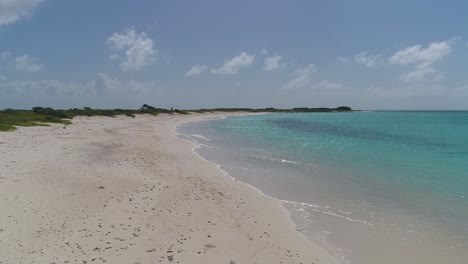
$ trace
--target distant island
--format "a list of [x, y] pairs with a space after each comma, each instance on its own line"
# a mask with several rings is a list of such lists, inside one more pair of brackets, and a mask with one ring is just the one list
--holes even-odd
[[354, 110], [347, 106], [342, 106], [334, 108], [327, 108], [323, 107], [317, 108], [309, 108], [305, 107], [288, 109], [266, 108], [218, 108], [206, 109], [186, 110], [157, 108], [144, 103], [140, 109], [94, 109], [89, 107], [79, 108], [72, 108], [67, 110], [55, 109], [48, 107], [33, 107], [32, 110], [20, 110], [10, 109], [0, 110], [0, 131], [8, 131], [15, 130], [17, 126], [47, 126], [47, 123], [71, 124], [70, 120], [77, 116], [105, 116], [112, 117], [120, 115], [125, 115], [131, 117], [135, 117], [135, 115], [144, 114], [158, 115], [159, 114], [183, 114], [215, 112], [226, 112], [275, 113], [292, 113], [325, 112], [349, 112]]

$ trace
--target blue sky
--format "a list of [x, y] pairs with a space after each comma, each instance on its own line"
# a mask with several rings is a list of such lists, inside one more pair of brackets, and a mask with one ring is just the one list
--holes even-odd
[[226, 1], [217, 0], [196, 1], [90, 0], [70, 1], [48, 0], [0, 0], [0, 108], [28, 108], [39, 105], [61, 108], [90, 106], [95, 107], [124, 107], [135, 108], [145, 103], [161, 107], [192, 108], [221, 107], [310, 107], [348, 105], [357, 109], [468, 109], [468, 1], [386, 1], [368, 0], [278, 1], [274, 0]]

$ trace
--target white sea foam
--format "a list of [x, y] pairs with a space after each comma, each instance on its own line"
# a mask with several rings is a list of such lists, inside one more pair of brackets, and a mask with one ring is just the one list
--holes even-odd
[[[319, 213], [325, 214], [343, 219], [351, 222], [363, 224], [371, 226], [373, 226], [373, 223], [364, 220], [354, 219], [348, 216], [339, 214], [332, 211], [330, 206], [323, 206], [302, 202], [298, 202], [285, 200], [281, 200], [281, 202], [294, 206], [298, 211], [303, 212], [304, 212], [305, 209], [313, 211]], [[350, 214], [349, 212], [345, 212], [339, 211], [342, 213], [349, 215]]]
[[193, 150], [203, 147], [205, 147], [211, 150], [213, 150], [213, 148], [212, 147], [197, 140], [196, 140], [194, 135], [181, 133], [177, 132], [177, 134], [176, 134], [179, 138], [183, 138], [184, 137], [191, 141], [195, 144], [195, 148]]
[[205, 120], [222, 120], [227, 118], [227, 116], [223, 116], [221, 117], [209, 117], [202, 119]]
[[212, 141], [210, 139], [202, 135], [196, 134], [191, 134], [192, 137], [195, 137], [200, 138], [207, 141]]
[[253, 155], [254, 158], [262, 159], [264, 160], [268, 160], [274, 162], [288, 163], [293, 164], [299, 164], [297, 165], [303, 164], [302, 162], [290, 160], [278, 158], [273, 158], [268, 156], [262, 155]]
[[282, 159], [281, 159], [281, 162], [285, 163], [300, 164], [302, 163], [300, 162], [293, 161]]

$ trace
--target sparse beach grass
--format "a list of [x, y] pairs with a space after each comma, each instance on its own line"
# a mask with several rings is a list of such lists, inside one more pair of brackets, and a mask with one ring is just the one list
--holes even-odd
[[7, 110], [0, 111], [0, 131], [11, 131], [16, 129], [16, 126], [47, 126], [47, 123], [52, 123], [71, 124], [70, 120], [52, 116], [35, 113], [34, 111], [28, 110], [11, 110], [7, 109]]
[[139, 114], [147, 114], [156, 115], [161, 113], [174, 114], [189, 114], [189, 112], [176, 109], [167, 110], [169, 109], [156, 108], [146, 104], [139, 109], [95, 109], [88, 107], [84, 107], [83, 109], [77, 108], [72, 108], [67, 110], [55, 109], [48, 107], [35, 107], [31, 110], [18, 110], [10, 109], [0, 110], [0, 131], [12, 131], [16, 129], [16, 126], [48, 126], [48, 123], [72, 124], [70, 120], [77, 116], [103, 116], [112, 117], [120, 115], [125, 115], [130, 117], [134, 117]]

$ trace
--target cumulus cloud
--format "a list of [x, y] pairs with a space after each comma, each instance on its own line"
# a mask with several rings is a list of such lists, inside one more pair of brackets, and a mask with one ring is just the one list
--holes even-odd
[[13, 23], [21, 19], [30, 15], [43, 0], [0, 0], [0, 26]]
[[223, 66], [217, 69], [212, 69], [212, 73], [224, 75], [232, 75], [237, 74], [240, 69], [240, 68], [247, 67], [253, 64], [253, 63], [255, 59], [255, 54], [250, 55], [244, 52], [243, 51], [240, 55], [235, 57], [230, 60], [226, 61], [225, 62]]
[[266, 71], [269, 71], [277, 69], [281, 67], [282, 66], [281, 61], [282, 57], [276, 54], [273, 55], [268, 57], [264, 59], [264, 65], [263, 69]]
[[204, 72], [207, 68], [207, 66], [201, 65], [194, 65], [190, 70], [185, 73], [185, 76], [189, 77], [190, 76], [194, 76], [199, 75]]
[[121, 33], [115, 33], [107, 39], [107, 43], [110, 45], [111, 49], [114, 53], [109, 57], [113, 60], [121, 60], [120, 68], [125, 71], [139, 70], [144, 67], [152, 64], [156, 61], [156, 57], [158, 52], [155, 48], [153, 40], [147, 36], [148, 35], [144, 32], [137, 33], [134, 28], [130, 28]]
[[39, 63], [38, 59], [37, 59], [26, 54], [23, 55], [15, 59], [16, 67], [17, 70], [20, 71], [36, 72], [42, 70], [44, 67], [44, 65]]
[[431, 80], [440, 80], [443, 76], [435, 69], [434, 64], [440, 61], [452, 52], [452, 46], [456, 38], [454, 38], [449, 40], [440, 42], [435, 42], [430, 44], [425, 48], [420, 45], [416, 45], [397, 51], [390, 59], [390, 64], [403, 65], [414, 65], [414, 69], [401, 75], [401, 79], [405, 82], [415, 82], [423, 80], [431, 75]]
[[377, 65], [380, 57], [380, 55], [376, 55], [370, 54], [366, 51], [359, 53], [354, 56], [354, 62], [358, 64], [364, 65], [366, 67], [373, 67]]
[[293, 79], [284, 86], [282, 88], [286, 90], [297, 89], [307, 88], [311, 83], [312, 79], [312, 74], [318, 71], [314, 64], [310, 64], [305, 67], [300, 69], [299, 69], [293, 73], [294, 79]]

